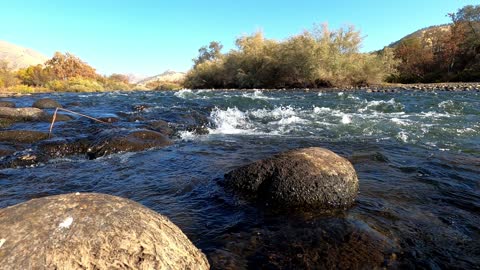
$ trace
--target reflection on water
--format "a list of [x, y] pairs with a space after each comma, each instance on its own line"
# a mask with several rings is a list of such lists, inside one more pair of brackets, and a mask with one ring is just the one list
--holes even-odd
[[[173, 146], [136, 153], [123, 153], [92, 160], [70, 157], [50, 161], [32, 168], [4, 169], [0, 171], [0, 207], [12, 205], [32, 198], [70, 192], [101, 192], [133, 199], [167, 216], [183, 230], [195, 244], [207, 254], [213, 268], [370, 268], [374, 267], [475, 268], [480, 262], [480, 94], [475, 92], [449, 93], [422, 93], [418, 92], [388, 93], [325, 93], [283, 92], [197, 91], [183, 90], [179, 92], [156, 92], [72, 94], [53, 94], [53, 98], [75, 111], [98, 117], [115, 115], [121, 119], [116, 125], [126, 129], [143, 128], [153, 121], [164, 120], [175, 123], [178, 130]], [[223, 174], [241, 165], [288, 149], [311, 146], [325, 147], [345, 156], [354, 164], [360, 178], [360, 192], [356, 203], [349, 211], [324, 215], [313, 212], [297, 213], [277, 212], [225, 191], [222, 187]], [[79, 123], [86, 124], [85, 120], [57, 123], [55, 133], [58, 137], [76, 135]], [[48, 130], [48, 123], [22, 123], [12, 127]], [[18, 107], [30, 105], [39, 96], [12, 98]], [[189, 127], [201, 123], [210, 132], [206, 135], [199, 135]], [[131, 108], [135, 105], [145, 105], [145, 110], [138, 112]]]

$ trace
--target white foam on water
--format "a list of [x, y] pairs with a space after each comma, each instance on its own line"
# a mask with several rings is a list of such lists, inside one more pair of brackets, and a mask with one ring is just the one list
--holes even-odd
[[341, 123], [344, 124], [348, 124], [352, 123], [352, 119], [351, 115], [347, 114], [345, 114], [342, 116]]
[[305, 120], [299, 117], [295, 116], [289, 116], [291, 117], [283, 118], [277, 122], [279, 123], [277, 124], [283, 125], [287, 125], [295, 123], [302, 123], [306, 122]]
[[400, 103], [396, 102], [394, 98], [391, 99], [387, 101], [383, 100], [378, 100], [366, 101], [365, 100], [366, 104], [363, 108], [359, 108], [358, 111], [362, 113], [367, 111], [370, 110], [375, 109], [375, 107], [383, 105], [396, 106], [397, 106], [402, 109], [404, 109], [404, 105]]
[[397, 138], [403, 142], [405, 143], [407, 142], [409, 138], [408, 134], [404, 131], [400, 131], [397, 135], [396, 138]]
[[198, 135], [196, 134], [192, 131], [180, 131], [179, 134], [180, 138], [183, 140], [189, 141], [194, 140], [198, 138]]
[[245, 93], [241, 96], [253, 99], [258, 99], [271, 100], [276, 99], [276, 98], [265, 96], [263, 92], [261, 90], [256, 89], [253, 93]]
[[235, 108], [228, 108], [225, 110], [223, 110], [216, 108], [211, 112], [210, 117], [211, 121], [214, 123], [215, 129], [209, 129], [210, 133], [215, 134], [237, 134], [254, 133], [255, 131], [251, 129], [251, 125], [248, 121], [248, 118], [246, 114], [238, 109], [239, 108], [233, 107]]
[[181, 89], [174, 93], [174, 96], [184, 99], [193, 98], [197, 97], [196, 93], [195, 93], [190, 89]]
[[314, 107], [313, 110], [313, 112], [317, 114], [321, 114], [328, 113], [332, 111], [332, 109], [325, 107]]
[[431, 111], [427, 112], [422, 112], [419, 114], [421, 117], [430, 118], [450, 118], [452, 115], [448, 113], [442, 113]]
[[412, 124], [408, 121], [410, 120], [404, 119], [400, 119], [396, 117], [389, 119], [394, 123], [398, 125], [405, 126], [409, 126]]
[[461, 129], [456, 129], [456, 130], [458, 134], [471, 133], [475, 133], [475, 130], [472, 128], [465, 128]]

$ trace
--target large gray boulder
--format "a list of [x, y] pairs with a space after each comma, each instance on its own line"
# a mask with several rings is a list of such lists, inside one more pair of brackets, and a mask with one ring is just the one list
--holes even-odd
[[209, 265], [205, 255], [192, 244], [182, 231], [165, 217], [133, 201], [109, 195], [90, 193], [81, 194], [77, 193], [35, 199], [10, 207], [0, 209], [0, 269], [208, 269]]
[[258, 161], [234, 170], [225, 175], [227, 186], [266, 201], [274, 206], [290, 208], [311, 208], [328, 210], [333, 209], [346, 208], [354, 202], [359, 188], [358, 179], [354, 168], [349, 161], [327, 149], [313, 147], [284, 152], [267, 159]]
[[47, 109], [62, 108], [62, 105], [60, 104], [56, 101], [52, 99], [48, 98], [43, 98], [45, 99], [40, 99], [34, 102], [32, 106], [33, 107], [41, 109]]

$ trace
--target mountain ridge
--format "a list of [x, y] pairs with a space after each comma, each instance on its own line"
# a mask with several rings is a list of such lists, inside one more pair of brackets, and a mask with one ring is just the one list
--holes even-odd
[[17, 45], [6, 41], [0, 40], [0, 61], [6, 61], [11, 69], [16, 70], [27, 67], [33, 65], [44, 64], [48, 59], [48, 57], [32, 49]]

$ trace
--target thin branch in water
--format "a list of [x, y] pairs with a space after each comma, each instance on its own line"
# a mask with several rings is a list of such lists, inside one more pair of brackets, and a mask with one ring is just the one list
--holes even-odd
[[53, 115], [51, 124], [49, 130], [49, 138], [51, 138], [53, 127], [56, 119], [57, 113], [59, 108], [57, 107], [55, 110], [54, 114]]
[[106, 122], [90, 116], [76, 112], [70, 110], [57, 107], [52, 118], [52, 120], [49, 131], [49, 138], [51, 138], [53, 128], [56, 118], [58, 110], [62, 110], [63, 111], [81, 116], [95, 121], [100, 123], [107, 124], [111, 124], [107, 122]]

